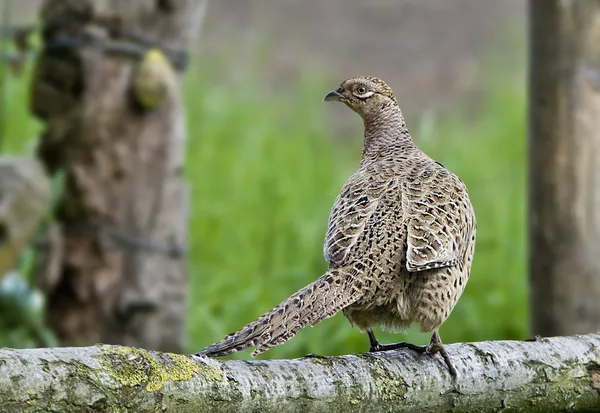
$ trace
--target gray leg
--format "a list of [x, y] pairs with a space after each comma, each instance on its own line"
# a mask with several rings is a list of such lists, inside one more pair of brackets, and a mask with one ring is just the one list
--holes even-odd
[[367, 331], [368, 333], [370, 344], [370, 352], [375, 352], [379, 350], [380, 346], [380, 344], [374, 334], [373, 330], [370, 327]]
[[457, 377], [457, 372], [450, 359], [450, 358], [441, 341], [438, 330], [434, 330], [433, 334], [429, 344], [426, 349], [427, 353], [432, 354], [440, 353], [446, 364], [450, 373], [453, 377]]

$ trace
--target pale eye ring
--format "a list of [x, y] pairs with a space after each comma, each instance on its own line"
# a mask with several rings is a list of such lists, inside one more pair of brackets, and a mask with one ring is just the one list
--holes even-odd
[[365, 94], [367, 90], [366, 89], [364, 86], [359, 86], [356, 90], [357, 93], [361, 95]]

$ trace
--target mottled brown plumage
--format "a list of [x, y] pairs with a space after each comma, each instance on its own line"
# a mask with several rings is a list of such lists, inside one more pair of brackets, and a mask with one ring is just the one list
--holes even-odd
[[[254, 346], [256, 355], [291, 338], [303, 327], [315, 324], [341, 310], [354, 326], [369, 333], [372, 352], [406, 347], [419, 351], [442, 354], [452, 374], [456, 374], [439, 338], [438, 329], [449, 315], [463, 291], [469, 276], [474, 252], [476, 223], [473, 209], [464, 184], [459, 178], [417, 148], [411, 138], [392, 90], [380, 79], [373, 77], [358, 77], [345, 80], [339, 88], [329, 93], [324, 100], [343, 102], [363, 118], [365, 129], [361, 167], [346, 182], [331, 211], [324, 246], [324, 255], [329, 264], [329, 271], [313, 283], [296, 293], [272, 310], [221, 341], [200, 351], [199, 355], [220, 356]], [[396, 332], [407, 327], [413, 322], [419, 322], [422, 331], [434, 332], [427, 348], [404, 343], [384, 345], [378, 343], [370, 327], [377, 325]]]

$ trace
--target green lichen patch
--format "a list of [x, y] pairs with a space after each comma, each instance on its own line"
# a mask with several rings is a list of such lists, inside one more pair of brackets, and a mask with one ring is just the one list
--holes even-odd
[[407, 384], [400, 376], [389, 370], [381, 360], [377, 359], [372, 361], [372, 366], [371, 373], [374, 379], [375, 384], [382, 399], [389, 402], [405, 399]]
[[[220, 367], [216, 366], [204, 365], [198, 364], [194, 364], [194, 365], [198, 372], [202, 374], [206, 380], [211, 382], [218, 381], [220, 382], [224, 380], [224, 372]], [[185, 356], [180, 356], [183, 357]]]
[[21, 381], [25, 378], [24, 377], [22, 374], [16, 374], [9, 377], [13, 388], [17, 388], [17, 390], [20, 386]]
[[135, 348], [103, 345], [100, 350], [99, 360], [104, 369], [114, 381], [122, 386], [133, 387], [143, 385], [150, 392], [160, 391], [167, 381], [183, 381], [188, 380], [200, 373], [207, 381], [223, 381], [223, 372], [219, 367], [204, 365], [192, 362], [187, 356], [163, 353], [155, 357], [146, 350]]
[[308, 359], [315, 364], [323, 365], [324, 366], [329, 367], [333, 366], [336, 360], [335, 359], [337, 358], [333, 357], [319, 356], [315, 355], [311, 355], [302, 357]]

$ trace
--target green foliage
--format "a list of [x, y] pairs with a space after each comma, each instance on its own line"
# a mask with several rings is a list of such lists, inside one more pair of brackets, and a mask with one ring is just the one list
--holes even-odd
[[44, 298], [40, 292], [32, 289], [18, 272], [8, 272], [0, 281], [0, 325], [0, 347], [25, 347], [56, 346], [57, 342], [54, 336], [43, 324], [43, 306]]
[[[322, 246], [329, 210], [344, 181], [358, 167], [363, 128], [357, 116], [340, 106], [321, 104], [322, 96], [337, 82], [308, 76], [296, 85], [287, 85], [284, 92], [248, 80], [219, 84], [208, 80], [216, 77], [194, 67], [188, 73], [185, 90], [188, 125], [188, 145], [186, 176], [191, 186], [190, 253], [189, 352], [195, 351], [221, 338], [273, 307], [299, 288], [314, 280], [326, 270]], [[525, 99], [522, 84], [492, 75], [482, 103], [474, 113], [455, 111], [440, 118], [426, 117], [409, 123], [416, 141], [431, 156], [458, 174], [468, 186], [478, 219], [478, 240], [471, 279], [462, 298], [441, 331], [444, 342], [521, 338], [527, 337], [527, 299], [525, 235]], [[312, 328], [304, 329], [291, 341], [264, 354], [263, 358], [297, 357], [310, 352], [327, 355], [366, 351], [367, 337], [351, 327], [341, 314]], [[8, 82], [6, 91], [10, 104], [6, 106], [5, 152], [22, 153], [30, 150], [40, 126], [27, 113], [27, 76]], [[383, 343], [407, 339], [425, 344], [430, 338], [412, 327], [407, 335], [378, 333]], [[337, 137], [330, 121], [336, 116], [342, 116], [344, 129], [352, 133]], [[249, 351], [231, 357], [249, 359]]]
[[31, 153], [36, 143], [36, 138], [40, 135], [41, 129], [41, 124], [29, 114], [29, 81], [31, 77], [32, 67], [27, 67], [25, 71], [18, 76], [11, 74], [8, 67], [4, 62], [0, 61], [0, 79], [5, 79], [0, 85], [0, 155]]

